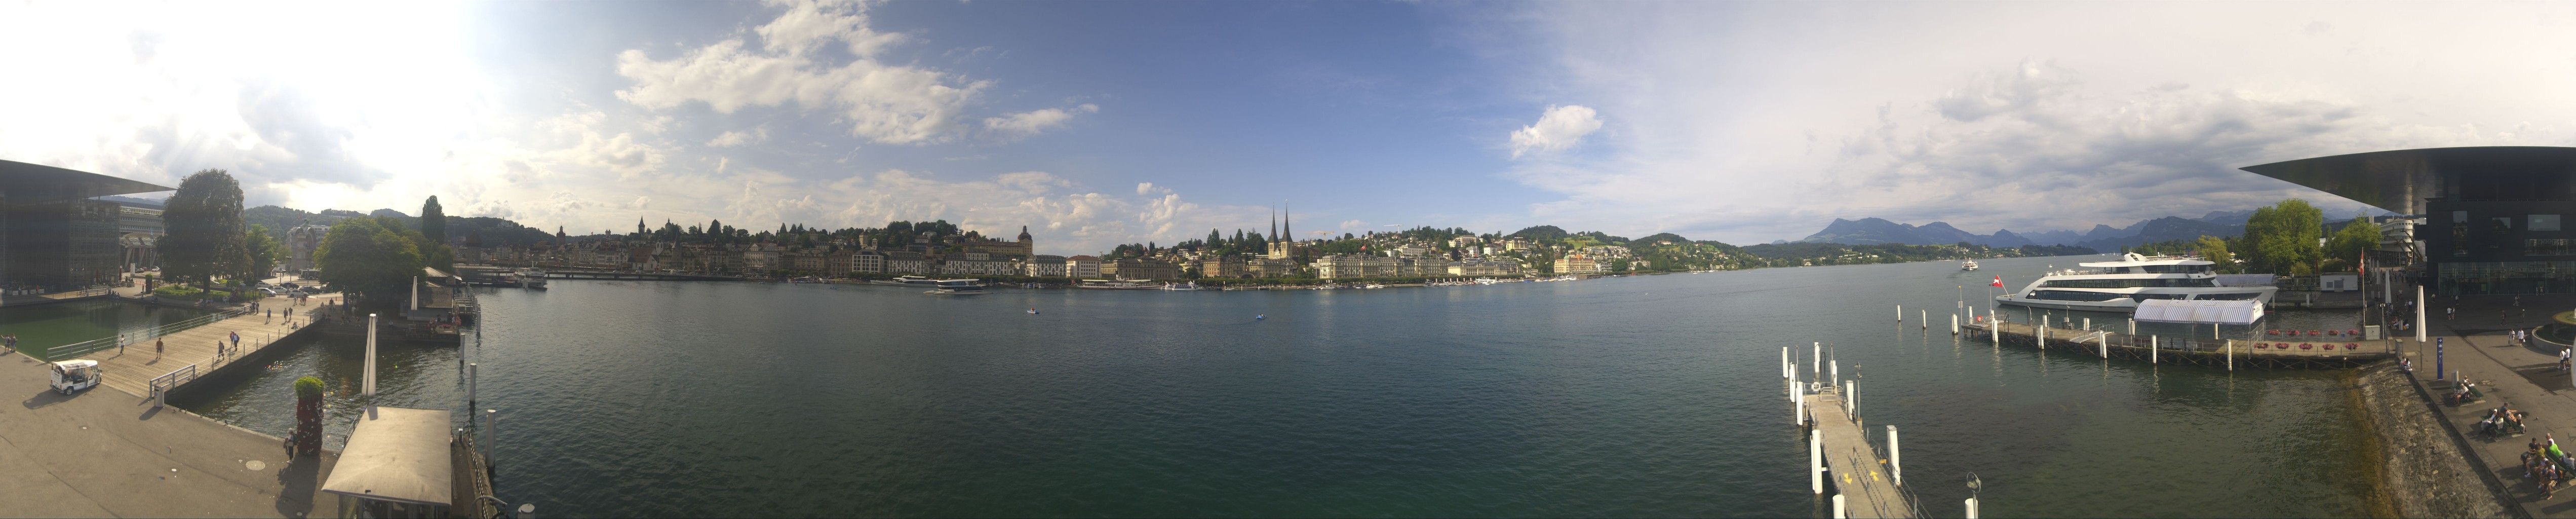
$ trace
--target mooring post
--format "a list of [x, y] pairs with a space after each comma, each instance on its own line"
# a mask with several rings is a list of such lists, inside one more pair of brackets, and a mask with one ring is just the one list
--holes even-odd
[[1834, 385], [1840, 385], [1843, 381], [1839, 377], [1839, 371], [1838, 360], [1829, 362], [1830, 376], [1828, 380], [1829, 384]]
[[1902, 321], [1902, 304], [1896, 306], [1896, 313], [1897, 321], [1901, 323]]
[[2108, 332], [2098, 332], [2099, 334], [2097, 340], [2098, 347], [2101, 358], [2106, 359], [2108, 358], [2107, 340]]
[[470, 362], [467, 366], [468, 404], [468, 408], [471, 409], [475, 407], [477, 394], [477, 389], [479, 374], [479, 366]]
[[2224, 345], [2224, 349], [2226, 353], [2226, 362], [2228, 366], [2228, 371], [2233, 371], [2233, 367], [2234, 367], [2232, 359], [2233, 348], [2232, 341], [2227, 341]]
[[1961, 333], [1960, 315], [1954, 312], [1950, 317], [1950, 332], [1955, 336]]
[[1813, 342], [1812, 349], [1811, 362], [1813, 366], [1811, 375], [1822, 375], [1822, 365], [1821, 342]]
[[2151, 335], [2151, 364], [2155, 364], [2159, 363], [2160, 350], [2159, 337]]
[[1887, 429], [1891, 470], [1891, 479], [1897, 486], [1902, 486], [1901, 457], [1899, 446], [1898, 428], [1890, 424]]
[[1928, 309], [1919, 310], [1919, 321], [1922, 329], [1928, 329]]
[[1822, 458], [1821, 432], [1816, 430], [1810, 430], [1810, 446], [1811, 460], [1810, 464], [1811, 480], [1811, 491], [1818, 495], [1822, 495], [1824, 482], [1823, 475], [1825, 470]]
[[2128, 319], [2127, 326], [2127, 334], [2134, 336], [2137, 334], [2136, 327], [2136, 320], [2132, 318], [2133, 319]]
[[1793, 396], [1793, 424], [1803, 427], [1806, 421], [1804, 407], [1804, 399], [1797, 396]]
[[1846, 414], [1856, 422], [1858, 421], [1856, 414], [1856, 381], [1845, 381], [1845, 400]]
[[2088, 331], [2092, 330], [2091, 329], [2090, 317], [2082, 318], [2082, 328]]
[[1965, 515], [1966, 519], [1979, 519], [1978, 504], [1978, 499], [1974, 497], [1966, 499], [1964, 504], [1966, 512]]
[[2000, 323], [1993, 308], [1989, 308], [1988, 323], [1992, 346], [1999, 349], [2001, 332]]
[[1782, 353], [1782, 361], [1781, 366], [1783, 370], [1784, 379], [1792, 378], [1793, 374], [1791, 366], [1793, 366], [1792, 362], [1789, 356], [1789, 346], [1783, 346]]
[[1833, 519], [1848, 519], [1846, 504], [1846, 494], [1838, 493], [1831, 498], [1833, 509]]

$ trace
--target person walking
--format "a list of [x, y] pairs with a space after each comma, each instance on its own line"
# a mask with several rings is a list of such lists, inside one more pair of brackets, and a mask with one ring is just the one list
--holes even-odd
[[237, 331], [229, 333], [231, 341], [234, 346], [238, 346], [240, 342], [240, 337]]

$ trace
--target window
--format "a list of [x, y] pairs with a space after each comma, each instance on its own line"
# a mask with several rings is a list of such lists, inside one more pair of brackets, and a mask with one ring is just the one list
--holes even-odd
[[2525, 239], [2526, 245], [2524, 254], [2530, 256], [2557, 256], [2576, 255], [2576, 250], [2571, 250], [2569, 239]]
[[2525, 228], [2530, 231], [2560, 231], [2560, 215], [2552, 214], [2534, 214], [2528, 216], [2528, 224]]
[[2469, 218], [2467, 211], [2453, 211], [2451, 220], [2456, 223], [2465, 223]]

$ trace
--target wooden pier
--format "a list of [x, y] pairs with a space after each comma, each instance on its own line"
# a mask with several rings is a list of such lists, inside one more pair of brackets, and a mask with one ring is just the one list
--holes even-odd
[[2351, 369], [2398, 355], [2396, 340], [2360, 338], [2343, 332], [2310, 334], [2307, 330], [2269, 332], [2260, 339], [2215, 339], [2207, 336], [2185, 337], [2134, 335], [2109, 330], [2049, 327], [2009, 322], [1960, 323], [1960, 334], [1968, 339], [2000, 345], [2035, 346], [2045, 352], [2060, 351], [2083, 356], [2124, 359], [2155, 363], [2176, 363], [2230, 368], [2237, 366], [2270, 369]]
[[[1867, 440], [1867, 432], [1860, 417], [1846, 412], [1847, 400], [1834, 388], [1824, 388], [1815, 392], [1800, 395], [1812, 426], [1809, 431], [1811, 457], [1824, 466], [1825, 483], [1835, 491], [1843, 517], [1861, 519], [1917, 517], [1917, 508], [1910, 493], [1902, 488], [1893, 447], [1888, 457], [1882, 457]], [[1890, 426], [1889, 431], [1893, 439], [1894, 428]]]

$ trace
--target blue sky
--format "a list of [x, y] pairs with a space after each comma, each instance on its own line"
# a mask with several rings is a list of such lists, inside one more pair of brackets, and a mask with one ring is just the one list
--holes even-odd
[[1212, 228], [1265, 228], [1272, 204], [1291, 203], [1302, 235], [1425, 225], [1505, 232], [1540, 223], [1633, 236], [1664, 232], [1744, 244], [1800, 237], [1839, 217], [2035, 231], [2247, 207], [2300, 195], [2343, 213], [2358, 205], [2232, 168], [2311, 156], [2409, 147], [2572, 144], [2576, 6], [2564, 4], [2315, 4], [943, 2], [845, 3], [525, 2], [389, 4], [43, 3], [0, 5], [0, 65], [61, 72], [62, 81], [0, 85], [0, 156], [169, 184], [202, 167], [231, 169], [256, 205], [416, 211], [422, 196], [438, 194], [450, 212], [574, 230], [630, 229], [637, 218], [768, 228], [782, 221], [837, 227], [940, 218], [1007, 235], [1027, 224], [1048, 253], [1093, 253], [1116, 243], [1190, 239]]

